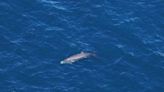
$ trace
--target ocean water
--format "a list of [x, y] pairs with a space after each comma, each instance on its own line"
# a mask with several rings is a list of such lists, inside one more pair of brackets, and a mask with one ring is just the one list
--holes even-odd
[[[0, 0], [0, 92], [164, 92], [164, 17], [164, 0]], [[60, 61], [71, 55], [81, 52], [82, 51], [96, 53], [96, 57], [91, 57], [72, 64], [67, 64], [61, 65]]]

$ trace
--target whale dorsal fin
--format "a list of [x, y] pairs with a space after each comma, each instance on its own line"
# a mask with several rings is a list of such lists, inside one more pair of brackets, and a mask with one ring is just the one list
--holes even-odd
[[81, 54], [85, 52], [83, 51], [80, 52]]

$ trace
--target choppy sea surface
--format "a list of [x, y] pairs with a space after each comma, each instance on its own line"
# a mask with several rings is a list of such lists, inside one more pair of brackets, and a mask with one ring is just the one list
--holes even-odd
[[[164, 92], [164, 0], [0, 0], [0, 92]], [[96, 57], [91, 57], [72, 64], [67, 64], [61, 65], [60, 61], [71, 55], [81, 52], [82, 51], [96, 53]]]

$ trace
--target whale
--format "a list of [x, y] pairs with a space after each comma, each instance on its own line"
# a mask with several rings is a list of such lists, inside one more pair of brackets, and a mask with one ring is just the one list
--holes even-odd
[[73, 55], [61, 61], [60, 64], [71, 64], [75, 62], [89, 57], [94, 56], [96, 55], [93, 53], [85, 52], [81, 51], [80, 53]]

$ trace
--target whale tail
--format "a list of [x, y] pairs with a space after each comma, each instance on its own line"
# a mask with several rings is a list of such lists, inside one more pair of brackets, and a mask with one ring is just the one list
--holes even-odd
[[93, 53], [93, 51], [91, 52], [87, 52], [81, 51], [81, 53], [88, 53], [90, 57], [91, 56], [96, 57], [97, 56], [95, 50]]
[[96, 57], [97, 57], [97, 55], [96, 51], [92, 51], [91, 54], [91, 56]]
[[91, 56], [96, 57], [97, 56], [96, 53], [92, 53]]

